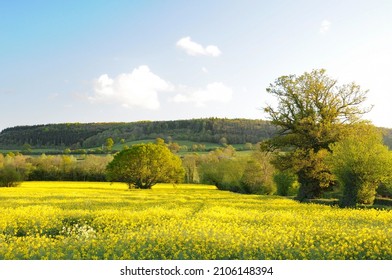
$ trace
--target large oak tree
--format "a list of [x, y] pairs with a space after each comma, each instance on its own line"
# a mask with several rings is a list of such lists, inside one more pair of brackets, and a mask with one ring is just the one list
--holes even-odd
[[327, 76], [325, 69], [320, 69], [299, 76], [293, 75], [281, 76], [267, 88], [267, 92], [273, 95], [277, 100], [277, 106], [270, 105], [264, 108], [272, 123], [279, 128], [277, 134], [271, 139], [263, 143], [263, 149], [278, 151], [274, 164], [278, 169], [294, 171], [298, 176], [300, 187], [297, 198], [300, 200], [317, 197], [322, 193], [323, 189], [331, 188], [334, 184], [334, 177], [329, 168], [325, 163], [324, 159], [330, 152], [329, 145], [343, 138], [347, 126], [358, 121], [362, 115], [371, 109], [362, 107], [367, 91], [363, 91], [356, 83], [338, 85], [338, 81]]

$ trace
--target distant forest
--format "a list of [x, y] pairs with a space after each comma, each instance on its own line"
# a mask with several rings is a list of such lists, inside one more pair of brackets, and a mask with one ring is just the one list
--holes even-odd
[[121, 141], [133, 141], [149, 139], [162, 138], [167, 142], [184, 140], [198, 142], [219, 143], [224, 140], [229, 144], [235, 144], [256, 143], [269, 138], [275, 133], [276, 129], [267, 121], [262, 120], [210, 118], [206, 119], [177, 120], [171, 121], [145, 121], [125, 123], [86, 123], [88, 124], [76, 123], [52, 124], [28, 126], [20, 126], [4, 129], [0, 134], [0, 147], [4, 149], [10, 149], [19, 148], [25, 144], [28, 144], [35, 148], [42, 147], [48, 148], [69, 147], [73, 149], [98, 147], [105, 143], [106, 139], [110, 137], [117, 143]]
[[[28, 126], [18, 126], [5, 129], [0, 133], [0, 148], [5, 149], [15, 149], [27, 144], [35, 148], [69, 148], [74, 149], [98, 147], [104, 144], [107, 138], [112, 138], [117, 144], [121, 141], [132, 141], [162, 138], [167, 142], [184, 141], [188, 141], [212, 143], [220, 143], [224, 141], [228, 144], [235, 144], [256, 143], [269, 138], [276, 132], [276, 128], [270, 122], [263, 120], [207, 118], [207, 119], [174, 120], [172, 121], [144, 121], [124, 123], [74, 123], [52, 124]], [[383, 128], [385, 144], [392, 148], [392, 129]]]

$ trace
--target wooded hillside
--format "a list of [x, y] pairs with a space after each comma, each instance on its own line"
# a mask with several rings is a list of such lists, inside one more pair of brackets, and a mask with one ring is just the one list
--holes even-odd
[[109, 136], [117, 143], [121, 140], [130, 141], [149, 139], [162, 138], [167, 141], [190, 140], [188, 141], [218, 143], [225, 139], [228, 144], [233, 144], [256, 143], [273, 135], [275, 129], [269, 122], [261, 120], [239, 119], [228, 119], [211, 118], [207, 119], [178, 120], [172, 121], [145, 121], [126, 123], [89, 123], [85, 124], [79, 123], [54, 124], [27, 126], [20, 126], [4, 129], [0, 134], [0, 148], [16, 148], [20, 147], [26, 143], [34, 147], [61, 147], [84, 148], [96, 147], [102, 145]]
[[[97, 147], [102, 145], [108, 137], [112, 137], [117, 144], [122, 138], [126, 141], [132, 141], [148, 139], [163, 138], [168, 142], [173, 141], [185, 140], [199, 142], [219, 143], [224, 137], [228, 144], [236, 144], [255, 143], [270, 138], [277, 129], [267, 121], [262, 120], [209, 118], [207, 119], [173, 120], [174, 121], [144, 121], [124, 123], [74, 123], [52, 124], [28, 126], [20, 126], [4, 129], [0, 134], [0, 148], [7, 149], [13, 149], [22, 147], [26, 143], [34, 147], [57, 148], [70, 147], [74, 149]], [[384, 140], [385, 144], [392, 148], [392, 129], [383, 128]]]

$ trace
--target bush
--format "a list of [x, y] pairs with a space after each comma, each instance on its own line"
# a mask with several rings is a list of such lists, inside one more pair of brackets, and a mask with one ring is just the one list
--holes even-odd
[[374, 205], [381, 205], [388, 206], [392, 206], [392, 199], [384, 198], [376, 198], [374, 201]]
[[288, 171], [282, 171], [275, 174], [273, 179], [277, 187], [277, 194], [281, 196], [292, 196], [297, 194], [299, 186], [296, 175]]
[[234, 192], [250, 194], [274, 194], [276, 191], [276, 187], [272, 177], [274, 172], [274, 168], [270, 163], [270, 157], [264, 153], [257, 151], [253, 152], [249, 157], [236, 157], [234, 148], [232, 146], [228, 146], [224, 149], [217, 149], [205, 156], [201, 157], [201, 162], [199, 170], [200, 176], [200, 182], [206, 184], [213, 184], [220, 190], [226, 190]]
[[358, 191], [357, 197], [358, 201], [359, 201], [364, 204], [372, 205], [374, 202], [376, 194], [377, 184], [362, 184]]
[[20, 184], [21, 180], [22, 182], [22, 177], [21, 175], [14, 167], [10, 166], [6, 166], [1, 169], [0, 170], [0, 187], [15, 187]]
[[220, 190], [227, 190], [235, 192], [244, 192], [241, 187], [240, 181], [243, 174], [244, 168], [242, 162], [236, 159], [222, 159], [218, 162], [213, 162], [203, 163], [200, 168], [201, 178], [201, 182], [205, 184], [211, 184], [216, 186]]
[[253, 194], [264, 194], [271, 195], [276, 192], [276, 187], [272, 179], [273, 167], [267, 162], [259, 161], [252, 159], [247, 162], [241, 181], [242, 190], [246, 193]]
[[328, 160], [332, 168], [334, 174], [343, 186], [343, 194], [341, 202], [341, 207], [352, 207], [358, 204], [373, 204], [378, 186], [382, 183], [390, 181], [392, 172], [392, 154], [382, 141], [382, 134], [374, 127], [367, 124], [358, 124], [352, 127], [352, 133], [342, 140], [330, 146], [332, 153]]
[[392, 198], [392, 182], [385, 182], [387, 183], [382, 183], [378, 186], [377, 190], [377, 194], [380, 196], [385, 197]]

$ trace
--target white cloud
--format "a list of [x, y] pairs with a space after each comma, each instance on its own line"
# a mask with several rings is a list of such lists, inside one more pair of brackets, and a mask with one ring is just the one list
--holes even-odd
[[198, 43], [192, 41], [190, 37], [189, 36], [187, 37], [181, 38], [176, 44], [179, 48], [183, 49], [188, 54], [192, 56], [196, 56], [201, 55], [216, 57], [222, 55], [220, 50], [217, 46], [211, 45], [206, 46], [208, 47], [204, 47]]
[[327, 20], [323, 20], [321, 23], [321, 25], [319, 31], [319, 32], [323, 34], [324, 33], [328, 32], [330, 28], [331, 24], [331, 22]]
[[89, 97], [90, 101], [97, 102], [114, 103], [118, 103], [125, 107], [140, 107], [154, 110], [160, 107], [158, 96], [158, 92], [165, 91], [170, 91], [174, 88], [169, 83], [150, 71], [149, 67], [145, 65], [141, 65], [130, 73], [124, 73], [119, 75], [113, 79], [106, 74], [101, 75], [94, 83], [94, 95]]
[[182, 88], [183, 93], [177, 94], [173, 99], [174, 102], [179, 103], [195, 103], [196, 106], [200, 107], [204, 106], [208, 102], [220, 102], [225, 103], [229, 102], [232, 98], [233, 93], [232, 89], [223, 84], [224, 83], [215, 82], [207, 85], [205, 89], [200, 89], [196, 90], [194, 89]]

